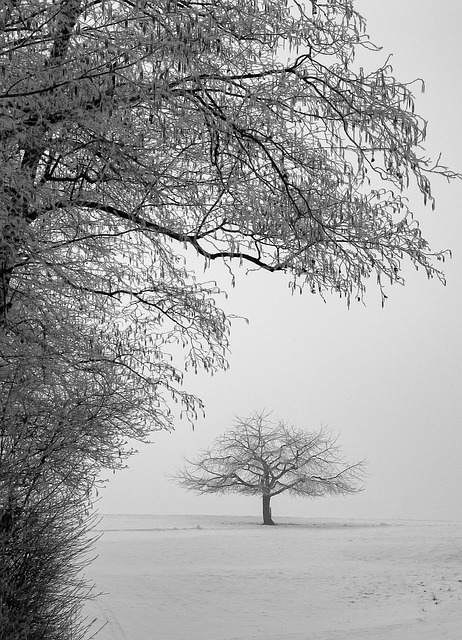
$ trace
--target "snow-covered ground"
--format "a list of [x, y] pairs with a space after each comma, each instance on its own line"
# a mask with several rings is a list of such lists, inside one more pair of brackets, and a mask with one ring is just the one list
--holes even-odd
[[279, 518], [277, 527], [262, 527], [257, 518], [205, 516], [105, 516], [98, 528], [105, 531], [95, 548], [98, 557], [86, 571], [103, 594], [87, 606], [87, 614], [106, 624], [96, 638], [104, 640], [462, 640], [462, 523], [390, 521], [381, 522]]

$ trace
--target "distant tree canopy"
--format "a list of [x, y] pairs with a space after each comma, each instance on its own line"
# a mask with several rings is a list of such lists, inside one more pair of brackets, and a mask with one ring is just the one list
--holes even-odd
[[364, 471], [364, 463], [346, 464], [341, 456], [336, 439], [325, 427], [316, 432], [309, 432], [290, 427], [281, 421], [274, 423], [264, 413], [256, 413], [247, 419], [236, 418], [236, 424], [216, 440], [210, 449], [201, 452], [195, 460], [187, 460], [185, 466], [174, 476], [181, 486], [198, 494], [234, 492], [262, 496], [263, 524], [274, 525], [271, 514], [270, 499], [286, 491], [294, 496], [317, 497], [329, 494], [345, 494], [358, 492]]
[[292, 284], [316, 293], [336, 292], [347, 300], [363, 296], [366, 279], [374, 274], [382, 293], [384, 282], [402, 282], [402, 261], [408, 260], [429, 276], [443, 277], [435, 262], [445, 254], [431, 251], [403, 197], [407, 186], [415, 182], [426, 202], [433, 203], [429, 178], [433, 172], [452, 178], [455, 174], [423, 157], [425, 122], [415, 114], [411, 89], [394, 78], [389, 64], [367, 73], [354, 62], [356, 49], [373, 49], [352, 0], [301, 3], [290, 0], [58, 0], [6, 0], [0, 4], [0, 374], [1, 396], [0, 451], [0, 511], [15, 502], [15, 513], [37, 503], [53, 508], [50, 491], [61, 483], [87, 496], [102, 467], [119, 467], [129, 452], [129, 439], [145, 440], [151, 430], [173, 427], [175, 403], [192, 420], [203, 403], [181, 387], [184, 368], [214, 370], [226, 367], [229, 322], [216, 303], [218, 285], [200, 281], [186, 260], [193, 253], [209, 266], [215, 260], [285, 273]]

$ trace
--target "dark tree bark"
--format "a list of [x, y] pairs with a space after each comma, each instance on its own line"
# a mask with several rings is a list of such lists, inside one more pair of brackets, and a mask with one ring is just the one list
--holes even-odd
[[273, 525], [275, 524], [271, 516], [271, 509], [270, 504], [271, 496], [266, 494], [263, 494], [262, 498], [263, 502], [263, 524], [266, 525]]

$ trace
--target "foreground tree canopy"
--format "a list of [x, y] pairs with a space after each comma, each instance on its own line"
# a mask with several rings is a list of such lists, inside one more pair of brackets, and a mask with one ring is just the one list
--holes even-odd
[[[226, 367], [228, 320], [216, 304], [217, 285], [199, 281], [184, 259], [199, 255], [208, 267], [214, 260], [287, 273], [291, 283], [317, 293], [337, 292], [347, 300], [364, 295], [366, 278], [375, 275], [381, 291], [385, 282], [402, 282], [402, 262], [408, 260], [431, 276], [443, 277], [435, 265], [444, 254], [432, 253], [402, 195], [409, 185], [416, 184], [426, 202], [432, 203], [429, 174], [455, 175], [422, 156], [426, 123], [415, 114], [411, 88], [396, 80], [388, 63], [366, 73], [355, 61], [355, 49], [373, 48], [351, 0], [297, 2], [289, 0], [158, 0], [6, 0], [0, 4], [0, 373], [1, 395], [0, 458], [0, 516], [6, 518], [3, 567], [20, 563], [29, 543], [10, 515], [65, 506], [66, 499], [54, 499], [68, 491], [77, 499], [88, 495], [102, 467], [118, 467], [127, 455], [129, 438], [145, 439], [151, 429], [172, 428], [174, 401], [193, 420], [202, 402], [181, 388], [183, 366], [210, 371]], [[181, 353], [181, 365], [171, 359]], [[61, 626], [55, 635], [64, 638]]]
[[415, 114], [411, 90], [393, 78], [389, 64], [367, 74], [353, 62], [356, 48], [372, 48], [351, 0], [297, 3], [284, 0], [191, 2], [134, 0], [10, 0], [1, 10], [0, 171], [1, 228], [0, 261], [0, 315], [3, 328], [2, 355], [16, 371], [19, 353], [35, 364], [45, 361], [50, 384], [63, 377], [94, 396], [109, 398], [112, 406], [94, 429], [105, 431], [110, 451], [118, 451], [127, 437], [170, 424], [170, 396], [181, 399], [192, 416], [198, 402], [177, 387], [182, 374], [169, 360], [170, 345], [177, 342], [186, 349], [186, 365], [212, 370], [224, 366], [228, 324], [215, 302], [216, 285], [199, 283], [183, 264], [184, 247], [190, 247], [207, 262], [218, 259], [290, 274], [293, 283], [317, 292], [335, 291], [349, 299], [363, 294], [366, 279], [374, 273], [379, 283], [400, 281], [403, 258], [440, 277], [431, 252], [401, 193], [414, 180], [426, 201], [432, 202], [429, 172], [452, 174], [421, 156], [426, 123]]
[[175, 477], [182, 486], [199, 494], [234, 492], [262, 497], [263, 525], [273, 525], [270, 504], [271, 498], [285, 492], [296, 496], [317, 497], [329, 494], [347, 494], [359, 491], [365, 463], [347, 464], [340, 455], [336, 439], [327, 429], [323, 428], [316, 432], [309, 432], [293, 428], [280, 421], [274, 424], [266, 414], [256, 413], [248, 419], [237, 418], [235, 425], [218, 438], [211, 448], [200, 453], [196, 460], [187, 460], [184, 468], [178, 471]]

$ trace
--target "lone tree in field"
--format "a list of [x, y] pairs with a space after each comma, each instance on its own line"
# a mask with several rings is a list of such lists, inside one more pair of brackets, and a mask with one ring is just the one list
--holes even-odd
[[346, 464], [340, 454], [336, 440], [325, 427], [314, 433], [292, 428], [280, 421], [276, 423], [269, 421], [266, 415], [257, 413], [247, 420], [238, 418], [235, 425], [216, 440], [211, 448], [202, 452], [195, 461], [187, 461], [183, 469], [178, 471], [175, 477], [183, 487], [201, 494], [237, 492], [247, 495], [262, 495], [263, 525], [273, 525], [270, 504], [271, 498], [285, 492], [296, 496], [317, 497], [329, 494], [347, 494], [359, 491], [365, 463]]
[[[317, 293], [335, 292], [347, 300], [363, 297], [366, 280], [372, 275], [385, 297], [384, 284], [402, 281], [402, 263], [408, 260], [431, 277], [443, 278], [437, 263], [445, 254], [432, 251], [408, 208], [405, 191], [413, 182], [431, 205], [431, 174], [456, 175], [423, 155], [425, 123], [415, 112], [411, 87], [394, 79], [391, 67], [381, 59], [377, 70], [365, 71], [354, 62], [356, 50], [374, 50], [352, 0], [307, 1], [269, 0], [4, 0], [0, 5], [0, 463], [0, 518], [8, 514], [13, 499], [18, 528], [34, 504], [48, 504], [39, 497], [49, 479], [88, 496], [100, 469], [119, 467], [130, 451], [127, 442], [146, 439], [152, 430], [173, 428], [176, 405], [193, 421], [203, 403], [181, 387], [184, 368], [213, 370], [226, 367], [229, 321], [216, 303], [219, 287], [213, 282], [200, 282], [187, 259], [200, 257], [207, 267], [216, 261], [285, 273], [293, 286]], [[28, 551], [25, 528], [22, 547], [0, 539], [0, 552], [8, 554], [8, 563], [20, 565]], [[55, 635], [50, 625], [46, 639], [66, 637], [59, 623]], [[40, 579], [29, 576], [30, 590], [40, 589]], [[50, 583], [49, 594], [60, 591]]]

